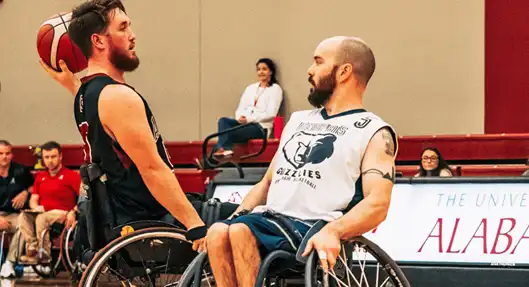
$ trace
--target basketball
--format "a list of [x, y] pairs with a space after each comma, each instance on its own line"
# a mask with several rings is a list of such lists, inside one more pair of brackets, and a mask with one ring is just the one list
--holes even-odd
[[88, 64], [87, 60], [77, 45], [74, 44], [70, 39], [67, 32], [69, 23], [71, 19], [71, 13], [61, 13], [53, 16], [40, 25], [37, 37], [37, 47], [38, 53], [41, 59], [55, 70], [60, 71], [59, 60], [64, 60], [69, 69], [74, 73], [80, 72], [86, 68]]

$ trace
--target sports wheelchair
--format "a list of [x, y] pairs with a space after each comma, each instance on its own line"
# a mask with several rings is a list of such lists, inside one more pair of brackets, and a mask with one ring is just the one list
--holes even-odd
[[[16, 259], [14, 268], [16, 277], [22, 277], [26, 266], [30, 266], [37, 275], [44, 278], [50, 278], [55, 276], [62, 271], [72, 272], [71, 265], [68, 261], [72, 256], [73, 234], [75, 230], [75, 225], [69, 228], [65, 228], [64, 224], [58, 223], [53, 223], [49, 229], [42, 231], [41, 241], [43, 241], [46, 234], [49, 233], [50, 240], [52, 244], [51, 249], [51, 259], [49, 263], [28, 264], [20, 261], [21, 254], [18, 253], [19, 250], [23, 250], [25, 248], [20, 248], [25, 243], [22, 239], [22, 235], [18, 236]], [[3, 255], [7, 253], [9, 244], [8, 244], [11, 240], [15, 240], [16, 236], [3, 231], [1, 235], [0, 244], [2, 247], [0, 250], [0, 259], [4, 257]], [[37, 257], [41, 259], [44, 251], [42, 248], [38, 251]], [[44, 242], [40, 242], [40, 246], [42, 246]], [[20, 232], [17, 227], [16, 233]]]
[[[72, 256], [73, 248], [73, 234], [75, 231], [75, 225], [68, 228], [65, 228], [64, 224], [58, 223], [54, 223], [48, 230], [44, 230], [43, 233], [49, 233], [50, 239], [52, 243], [51, 250], [51, 261], [48, 263], [40, 263], [32, 266], [32, 268], [40, 277], [47, 278], [56, 277], [61, 271], [72, 272], [72, 265], [68, 262]], [[40, 258], [45, 250], [39, 249], [38, 258]], [[45, 234], [42, 234], [41, 238], [44, 238]], [[42, 241], [40, 245], [42, 247]]]
[[[80, 236], [83, 242], [78, 243], [82, 250], [73, 264], [76, 271], [73, 275], [73, 282], [78, 282], [78, 286], [143, 286], [158, 286], [164, 282], [172, 282], [181, 275], [187, 266], [198, 254], [192, 250], [192, 245], [185, 237], [185, 231], [179, 223], [171, 217], [155, 220], [136, 221], [118, 225], [105, 186], [106, 177], [96, 164], [81, 166], [80, 170], [83, 186], [87, 190], [86, 235]], [[234, 212], [238, 205], [232, 204], [222, 204], [217, 200], [210, 200], [206, 201], [189, 198], [207, 225], [213, 224], [218, 218], [225, 217]]]
[[[195, 287], [205, 283], [210, 285], [216, 283], [208, 263], [207, 253], [197, 253], [191, 250], [191, 245], [185, 238], [183, 230], [176, 227], [158, 226], [139, 230], [117, 238], [98, 252], [87, 267], [79, 286], [168, 286]], [[326, 222], [318, 221], [311, 229], [304, 238], [298, 240], [298, 253], [278, 249], [263, 259], [255, 286], [278, 284], [283, 285], [292, 281], [302, 282], [309, 286], [395, 286], [410, 286], [403, 272], [397, 265], [379, 246], [362, 236], [343, 242], [340, 257], [332, 272], [324, 274], [319, 266], [317, 254], [311, 254], [306, 259], [300, 255], [310, 237], [324, 226]], [[258, 181], [259, 175], [249, 181], [218, 176], [209, 184], [207, 194], [213, 198], [217, 197], [215, 190], [221, 190], [225, 193], [226, 188], [218, 188], [229, 186], [246, 190]], [[207, 225], [212, 224], [218, 217], [219, 209], [213, 212], [202, 212], [203, 218], [207, 218]], [[218, 199], [209, 199], [203, 203], [218, 207]], [[219, 197], [230, 198], [224, 194]]]
[[[303, 238], [299, 238], [296, 252], [283, 250], [273, 251], [262, 259], [254, 287], [267, 286], [284, 286], [289, 283], [303, 283], [307, 286], [340, 286], [409, 287], [410, 284], [403, 272], [395, 262], [378, 245], [362, 236], [356, 237], [342, 243], [340, 254], [333, 269], [326, 273], [321, 269], [317, 255], [313, 250], [308, 257], [303, 257], [302, 254], [309, 239], [326, 225], [325, 221], [317, 221]], [[211, 286], [215, 281], [208, 262], [207, 253], [199, 253], [184, 272], [177, 285], [179, 287], [198, 287], [205, 281]], [[291, 232], [287, 232], [293, 240], [296, 235]]]

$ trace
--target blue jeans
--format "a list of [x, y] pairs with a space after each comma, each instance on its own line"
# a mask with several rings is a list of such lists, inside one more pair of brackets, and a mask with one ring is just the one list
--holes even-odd
[[[226, 150], [232, 150], [234, 143], [244, 143], [249, 140], [254, 139], [261, 138], [262, 134], [260, 129], [254, 125], [251, 125], [235, 131], [221, 135], [219, 137], [217, 145], [215, 146], [215, 150], [222, 148]], [[218, 130], [219, 132], [241, 125], [237, 120], [230, 118], [223, 117], [218, 120]]]

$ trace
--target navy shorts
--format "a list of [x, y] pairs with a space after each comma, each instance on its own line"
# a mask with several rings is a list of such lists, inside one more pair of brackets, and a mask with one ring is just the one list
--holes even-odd
[[[230, 225], [240, 223], [247, 225], [256, 239], [260, 254], [262, 258], [271, 252], [280, 249], [294, 252], [295, 250], [282, 231], [273, 223], [267, 218], [260, 213], [253, 213], [251, 214], [243, 215], [231, 220], [224, 220], [223, 223]], [[295, 227], [301, 234], [303, 237], [307, 233], [311, 226], [295, 220], [291, 220]]]

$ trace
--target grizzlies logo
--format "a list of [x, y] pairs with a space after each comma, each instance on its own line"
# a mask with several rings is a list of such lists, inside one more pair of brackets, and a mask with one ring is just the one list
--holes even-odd
[[337, 138], [334, 134], [329, 133], [321, 134], [312, 134], [301, 131], [294, 134], [285, 144], [282, 150], [286, 160], [295, 168], [298, 169], [309, 163], [318, 164], [322, 162], [333, 154], [334, 150], [334, 143]]

